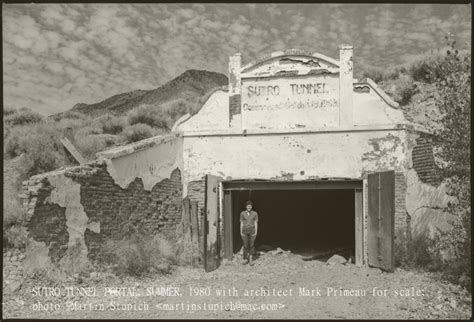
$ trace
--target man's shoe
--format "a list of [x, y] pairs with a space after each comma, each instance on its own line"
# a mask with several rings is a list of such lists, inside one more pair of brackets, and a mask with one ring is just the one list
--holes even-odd
[[253, 260], [252, 262], [251, 260], [249, 263], [250, 266], [253, 266], [254, 264]]
[[242, 264], [245, 265], [249, 263], [249, 260], [244, 260]]

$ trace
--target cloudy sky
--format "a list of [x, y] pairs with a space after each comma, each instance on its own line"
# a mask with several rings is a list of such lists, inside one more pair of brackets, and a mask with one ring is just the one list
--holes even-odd
[[447, 32], [453, 33], [460, 44], [471, 40], [471, 5], [386, 5], [368, 4], [362, 5], [284, 4], [54, 4], [3, 4], [3, 75], [4, 105], [12, 107], [28, 107], [47, 115], [69, 109], [78, 102], [94, 103], [116, 94], [139, 89], [154, 89], [189, 69], [200, 69], [227, 73], [228, 56], [238, 52], [242, 53], [244, 63], [265, 53], [288, 48], [307, 49], [338, 58], [338, 44], [347, 43], [354, 46], [355, 68], [368, 65], [386, 67], [406, 62], [424, 52], [441, 48], [445, 45], [444, 36]]

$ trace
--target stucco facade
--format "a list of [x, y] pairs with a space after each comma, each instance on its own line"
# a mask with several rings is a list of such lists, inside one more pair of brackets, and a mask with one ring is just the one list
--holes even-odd
[[[353, 79], [352, 46], [341, 46], [339, 60], [310, 52], [291, 50], [273, 53], [242, 66], [242, 58], [240, 53], [229, 58], [229, 87], [215, 90], [197, 114], [183, 117], [177, 121], [170, 135], [152, 138], [127, 146], [99, 153], [98, 161], [119, 189], [126, 190], [138, 179], [143, 190], [153, 193], [159, 185], [175, 176], [179, 189], [168, 190], [174, 197], [177, 190], [182, 198], [188, 197], [198, 205], [200, 254], [203, 255], [203, 220], [206, 204], [205, 177], [212, 174], [222, 182], [241, 180], [273, 182], [335, 180], [359, 180], [363, 189], [363, 208], [360, 237], [363, 246], [362, 263], [367, 264], [367, 190], [367, 175], [374, 172], [395, 171], [395, 237], [405, 234], [420, 233], [447, 225], [440, 208], [448, 202], [443, 185], [422, 182], [419, 177], [423, 167], [433, 167], [431, 163], [424, 161], [420, 167], [412, 161], [433, 153], [429, 146], [417, 150], [419, 138], [429, 134], [427, 130], [406, 120], [397, 103], [393, 101], [370, 79], [360, 81]], [[45, 174], [34, 182], [47, 182], [54, 186], [49, 202], [66, 208], [66, 221], [72, 223], [69, 210], [72, 206], [77, 213], [80, 229], [70, 236], [67, 247], [77, 239], [83, 255], [87, 257], [88, 249], [83, 237], [87, 229], [101, 234], [101, 220], [91, 221], [87, 210], [82, 211], [80, 195], [89, 188], [82, 182], [72, 180], [57, 174]], [[26, 191], [24, 199], [30, 215], [34, 217], [39, 205], [33, 194]], [[219, 197], [218, 230], [223, 235], [224, 209], [221, 183]], [[38, 250], [38, 242], [33, 236], [31, 245], [35, 245], [36, 255], [48, 253]], [[174, 212], [181, 212], [179, 200], [173, 199]], [[174, 226], [179, 235], [179, 220]], [[50, 244], [46, 243], [39, 248], [51, 248]], [[66, 206], [65, 199], [73, 201]], [[221, 246], [218, 256], [224, 254]]]

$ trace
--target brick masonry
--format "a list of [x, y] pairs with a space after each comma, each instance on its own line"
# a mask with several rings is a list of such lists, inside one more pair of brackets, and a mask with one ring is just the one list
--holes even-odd
[[[405, 175], [401, 172], [395, 172], [395, 202], [394, 225], [395, 240], [394, 247], [400, 247], [397, 243], [397, 239], [401, 239], [403, 235], [407, 233], [409, 228], [409, 222], [407, 218], [406, 203], [406, 190], [407, 188]], [[363, 203], [365, 215], [364, 218], [364, 234], [366, 237], [369, 232], [367, 228], [368, 226], [368, 187], [366, 178], [366, 174], [364, 177], [364, 191], [363, 195], [364, 201]], [[364, 244], [364, 258], [367, 259], [368, 253], [368, 248], [367, 239], [365, 236], [363, 244]], [[394, 253], [397, 253], [396, 249]]]
[[[66, 176], [71, 178], [80, 185], [80, 200], [89, 221], [99, 223], [100, 227], [99, 234], [87, 228], [84, 234], [85, 243], [88, 249], [88, 258], [94, 260], [100, 260], [100, 250], [106, 241], [120, 238], [125, 232], [123, 228], [132, 226], [139, 234], [160, 234], [171, 239], [176, 238], [177, 227], [181, 223], [182, 191], [181, 174], [179, 169], [175, 169], [168, 178], [158, 183], [149, 191], [145, 190], [141, 178], [136, 178], [125, 190], [118, 186], [108, 172], [105, 163], [95, 163], [89, 165], [62, 170]], [[48, 174], [44, 174], [40, 179], [34, 179], [24, 182], [22, 199], [27, 213], [27, 226], [29, 237], [37, 241], [44, 242], [49, 249], [49, 255], [53, 261], [58, 261], [67, 250], [68, 238], [65, 215], [65, 208], [48, 202], [51, 192], [55, 188], [48, 182]]]
[[396, 236], [402, 232], [404, 232], [408, 229], [407, 225], [406, 202], [406, 190], [407, 188], [406, 183], [406, 179], [403, 173], [397, 171], [395, 174], [395, 230]]
[[434, 157], [433, 150], [433, 144], [431, 138], [425, 134], [421, 134], [416, 140], [416, 145], [413, 149], [412, 154], [413, 169], [414, 168], [421, 182], [434, 186], [438, 186], [441, 182], [440, 178], [436, 172], [437, 168]]
[[233, 95], [229, 97], [229, 122], [231, 122], [234, 115], [239, 114], [241, 114], [241, 96], [240, 94], [238, 95]]

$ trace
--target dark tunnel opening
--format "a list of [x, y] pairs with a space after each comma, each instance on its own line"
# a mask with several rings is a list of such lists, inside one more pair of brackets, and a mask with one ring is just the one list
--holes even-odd
[[239, 229], [240, 225], [239, 218], [240, 212], [244, 210], [246, 202], [250, 198], [254, 204], [253, 208], [259, 215], [258, 235], [255, 241], [255, 246], [257, 250], [280, 247], [284, 250], [289, 250], [293, 253], [305, 256], [310, 256], [340, 249], [353, 249], [355, 244], [355, 218], [354, 189], [330, 189], [326, 190], [247, 190], [233, 191], [232, 195], [233, 231], [233, 250], [235, 254], [243, 247]]

